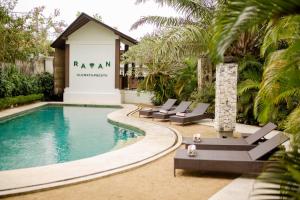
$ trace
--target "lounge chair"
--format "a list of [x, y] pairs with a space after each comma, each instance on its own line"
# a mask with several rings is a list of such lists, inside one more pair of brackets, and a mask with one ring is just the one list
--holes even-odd
[[221, 150], [244, 150], [246, 151], [251, 149], [257, 146], [257, 142], [261, 140], [261, 138], [262, 138], [273, 130], [277, 127], [276, 125], [270, 122], [264, 126], [254, 133], [245, 138], [202, 138], [200, 142], [194, 142], [192, 137], [184, 137], [182, 143], [185, 144], [185, 145], [187, 149], [187, 146], [192, 144], [196, 145], [197, 150], [198, 149], [203, 149], [210, 150], [208, 149]]
[[154, 112], [152, 115], [153, 118], [162, 119], [168, 119], [171, 115], [175, 115], [177, 113], [182, 113], [186, 111], [190, 105], [192, 103], [189, 101], [183, 101], [173, 110], [164, 112], [158, 111], [160, 112]]
[[207, 171], [236, 173], [240, 174], [247, 173], [258, 173], [262, 171], [264, 165], [269, 163], [273, 163], [275, 161], [269, 161], [267, 160], [277, 147], [283, 143], [288, 140], [288, 137], [281, 133], [280, 133], [265, 142], [260, 144], [256, 147], [249, 151], [235, 151], [203, 150], [196, 150], [196, 156], [192, 157], [188, 156], [186, 149], [181, 149], [177, 150], [174, 159], [174, 176], [176, 176], [175, 171], [176, 169], [195, 170]]
[[174, 115], [170, 117], [170, 121], [172, 122], [176, 122], [182, 124], [193, 122], [203, 119], [211, 117], [211, 115], [205, 113], [208, 108], [210, 104], [204, 103], [199, 103], [194, 110], [190, 113], [186, 113], [184, 116]]
[[174, 99], [168, 99], [162, 106], [153, 108], [145, 109], [140, 110], [139, 113], [139, 118], [141, 114], [142, 115], [149, 117], [152, 116], [153, 112], [158, 112], [160, 109], [168, 111], [168, 110], [172, 109], [172, 108], [176, 102], [178, 100]]

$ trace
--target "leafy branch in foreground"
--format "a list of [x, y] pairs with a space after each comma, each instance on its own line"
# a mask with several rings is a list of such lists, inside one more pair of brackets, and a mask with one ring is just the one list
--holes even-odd
[[251, 0], [244, 1], [242, 0], [232, 0], [227, 3], [221, 6], [220, 7], [215, 20], [214, 33], [210, 53], [211, 51], [211, 56], [215, 62], [219, 62], [223, 60], [223, 57], [226, 51], [234, 41], [238, 38], [241, 33], [246, 31], [251, 27], [268, 22], [272, 19], [279, 19], [283, 17], [283, 16], [300, 14], [300, 1], [296, 0], [281, 0], [273, 1]]
[[289, 199], [300, 200], [300, 153], [297, 147], [294, 151], [288, 152], [282, 150], [276, 153], [271, 159], [271, 161], [277, 161], [272, 164], [268, 165], [265, 170], [258, 178], [258, 187], [254, 188], [254, 192], [252, 195], [253, 199], [258, 199], [262, 200], [267, 199]]

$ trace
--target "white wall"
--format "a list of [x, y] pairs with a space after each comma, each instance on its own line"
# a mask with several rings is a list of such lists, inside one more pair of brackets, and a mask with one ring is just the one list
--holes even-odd
[[122, 103], [130, 103], [141, 104], [145, 104], [152, 105], [151, 99], [153, 95], [151, 93], [147, 92], [139, 92], [139, 93], [135, 90], [121, 90], [122, 98]]
[[45, 71], [51, 73], [49, 74], [53, 74], [53, 61], [54, 57], [45, 57]]
[[[112, 104], [121, 104], [120, 90], [115, 89], [115, 41], [118, 37], [111, 31], [94, 22], [90, 22], [85, 25], [70, 35], [65, 43], [69, 45], [70, 49], [69, 64], [69, 88], [66, 88], [64, 92], [64, 102], [81, 103]], [[92, 67], [91, 64], [95, 64]]]

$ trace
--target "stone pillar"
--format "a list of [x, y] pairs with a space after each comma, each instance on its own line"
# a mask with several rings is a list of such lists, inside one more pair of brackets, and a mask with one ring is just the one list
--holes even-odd
[[235, 63], [222, 63], [217, 65], [216, 70], [216, 86], [215, 109], [215, 127], [217, 131], [219, 131], [221, 137], [225, 136], [226, 137], [232, 137], [235, 129], [236, 122], [237, 102], [237, 69], [238, 65]]

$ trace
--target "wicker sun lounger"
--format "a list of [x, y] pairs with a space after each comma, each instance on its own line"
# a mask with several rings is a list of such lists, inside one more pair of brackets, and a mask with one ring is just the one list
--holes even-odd
[[189, 101], [183, 101], [173, 110], [169, 111], [165, 113], [161, 112], [154, 112], [152, 116], [153, 118], [162, 119], [170, 119], [168, 118], [172, 115], [174, 115], [179, 112], [182, 113], [186, 111], [190, 105], [192, 103]]
[[186, 149], [181, 149], [177, 150], [174, 159], [174, 177], [175, 175], [175, 169], [196, 170], [205, 171], [220, 172], [239, 173], [237, 174], [250, 173], [257, 173], [261, 172], [265, 164], [271, 163], [275, 161], [268, 161], [267, 159], [274, 151], [277, 147], [283, 143], [288, 140], [288, 137], [280, 133], [265, 142], [260, 144], [256, 147], [249, 151], [235, 151], [203, 150], [196, 150], [196, 156], [192, 157], [188, 156]]
[[194, 122], [199, 120], [211, 117], [211, 115], [206, 113], [205, 113], [208, 108], [210, 104], [204, 103], [199, 103], [194, 110], [190, 113], [188, 113], [184, 116], [180, 116], [176, 115], [170, 116], [170, 121], [172, 122], [176, 122], [182, 124]]
[[200, 142], [195, 143], [191, 137], [184, 137], [182, 143], [185, 144], [185, 145], [187, 149], [187, 146], [192, 144], [196, 145], [197, 150], [198, 149], [203, 149], [210, 150], [208, 149], [221, 150], [244, 150], [246, 151], [251, 149], [257, 146], [257, 142], [261, 140], [261, 138], [262, 138], [273, 130], [277, 127], [276, 125], [270, 122], [264, 126], [254, 133], [245, 138], [202, 138]]
[[148, 109], [143, 109], [139, 111], [139, 116], [141, 115], [149, 117], [152, 116], [153, 112], [157, 112], [161, 109], [163, 110], [167, 110], [167, 111], [171, 109], [173, 107], [177, 100], [175, 99], [168, 99], [162, 106]]

